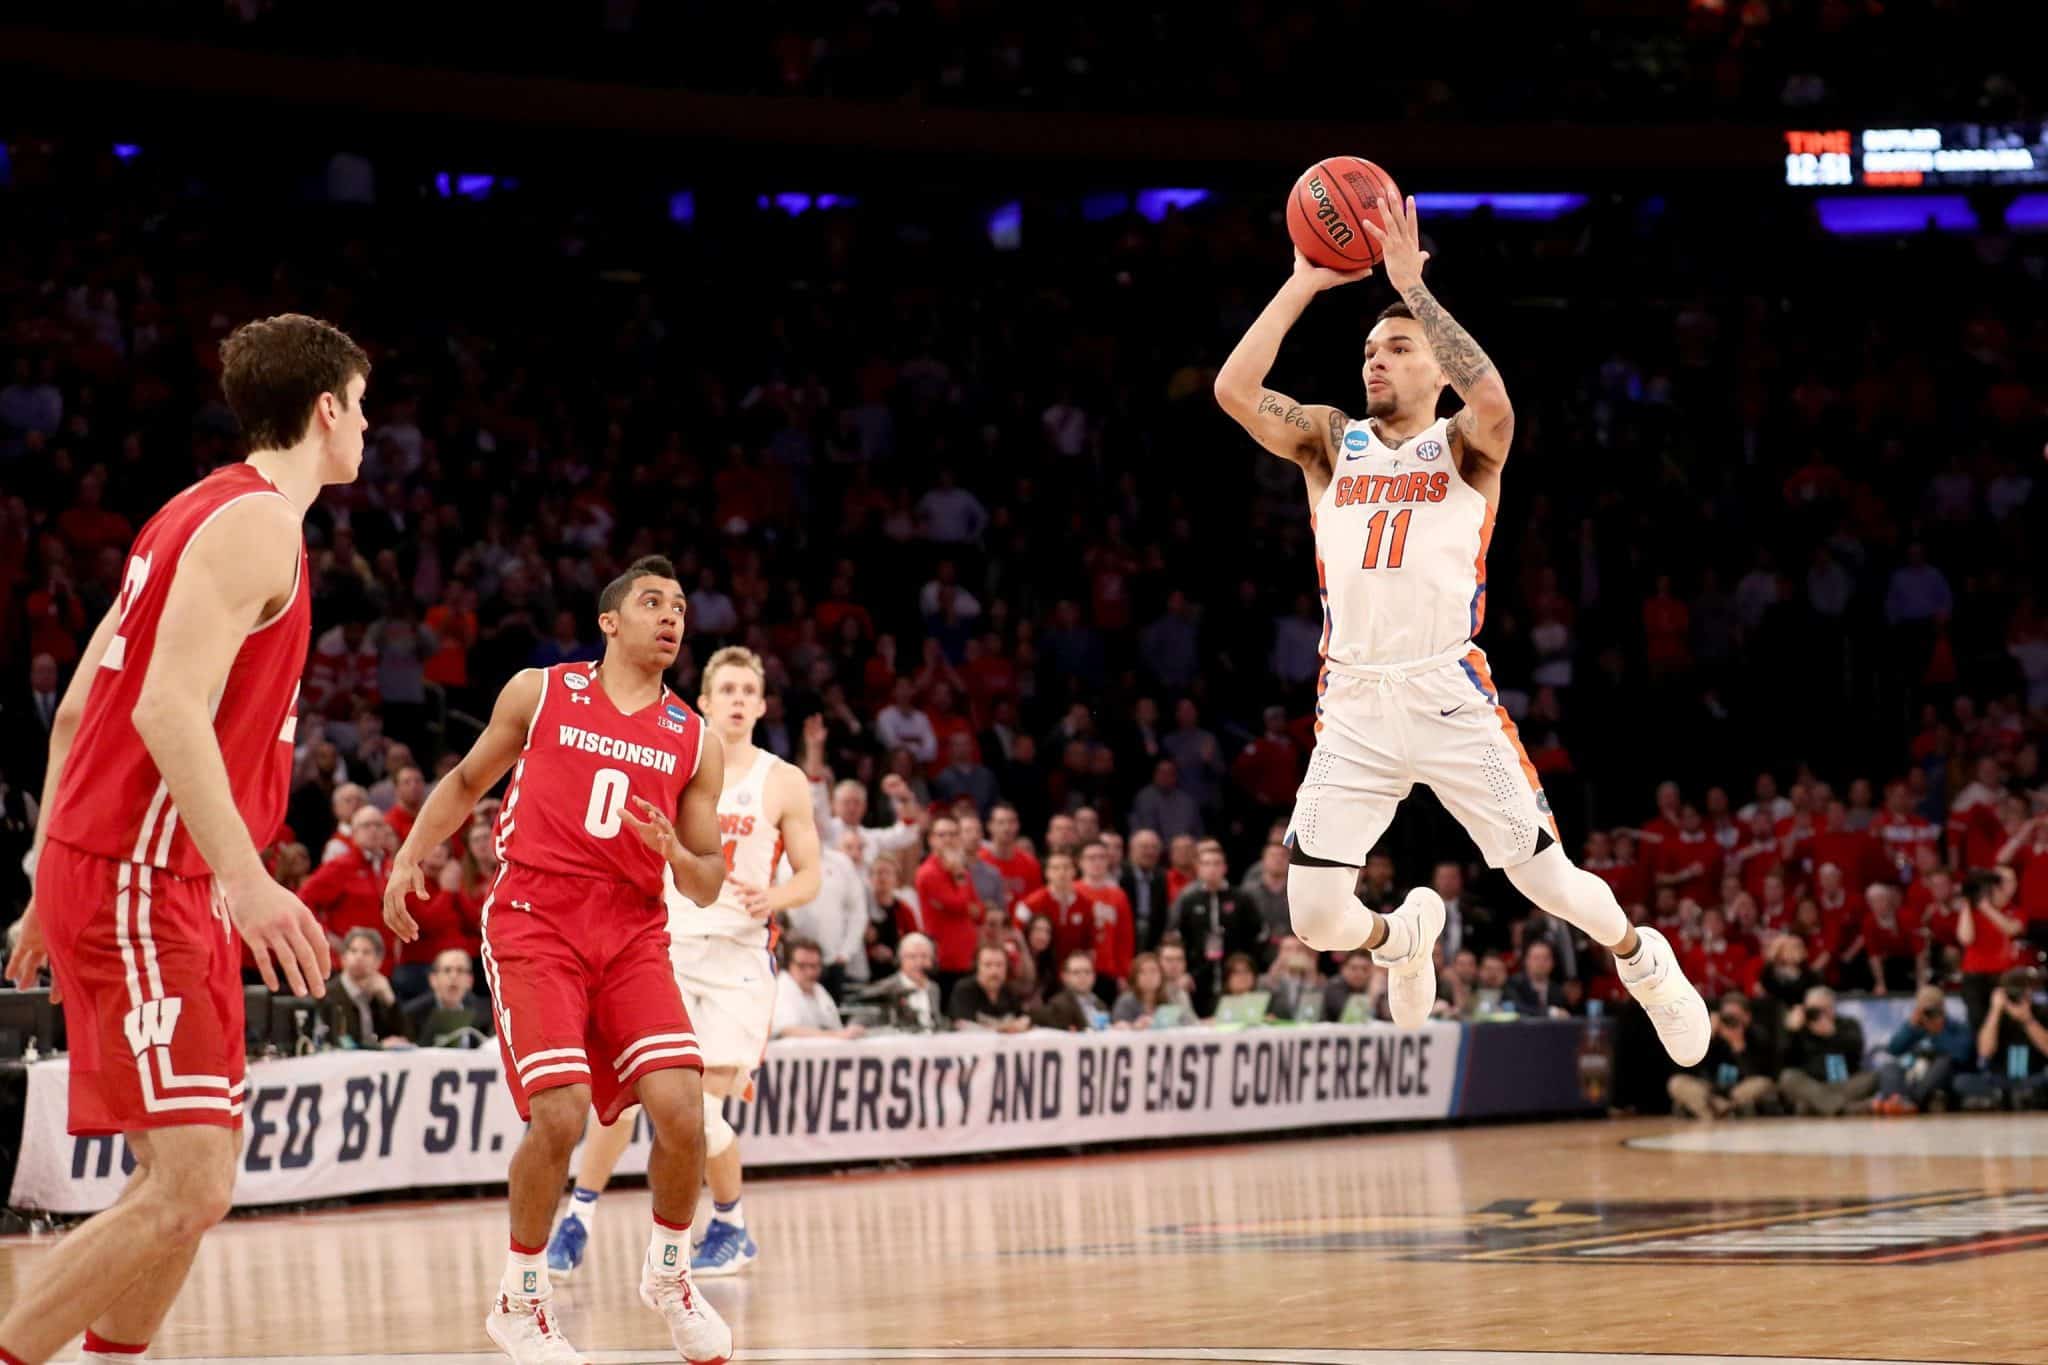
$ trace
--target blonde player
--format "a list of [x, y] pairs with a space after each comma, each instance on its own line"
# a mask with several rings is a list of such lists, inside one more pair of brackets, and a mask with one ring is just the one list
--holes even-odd
[[[1264, 385], [1282, 339], [1317, 293], [1366, 276], [1311, 267], [1297, 253], [1293, 273], [1229, 356], [1214, 385], [1220, 404], [1267, 450], [1301, 467], [1311, 509], [1325, 617], [1315, 750], [1290, 825], [1289, 907], [1296, 935], [1316, 949], [1343, 952], [1364, 945], [1389, 972], [1389, 1003], [1395, 1022], [1412, 1028], [1427, 1019], [1435, 997], [1434, 943], [1446, 919], [1441, 897], [1421, 886], [1391, 916], [1370, 911], [1355, 895], [1358, 870], [1415, 782], [1427, 782], [1495, 866], [1540, 908], [1578, 926], [1618, 956], [1620, 978], [1649, 1014], [1668, 1052], [1683, 1066], [1698, 1062], [1710, 1039], [1707, 1011], [1661, 933], [1631, 926], [1607, 883], [1568, 861], [1546, 798], [1474, 641], [1484, 616], [1488, 545], [1515, 423], [1508, 394], [1490, 359], [1426, 287], [1413, 199], [1390, 207], [1386, 229], [1364, 223], [1383, 248], [1386, 273], [1402, 299], [1382, 312], [1364, 344], [1365, 418], [1355, 420], [1333, 407], [1299, 404]], [[1446, 384], [1464, 401], [1454, 417], [1435, 416]]]
[[[737, 1274], [759, 1251], [746, 1228], [741, 1203], [742, 1165], [735, 1132], [723, 1116], [724, 1099], [746, 1087], [768, 1041], [775, 994], [774, 915], [817, 898], [822, 857], [807, 779], [800, 769], [753, 744], [753, 729], [765, 710], [765, 675], [760, 657], [741, 647], [719, 649], [705, 665], [699, 709], [723, 748], [725, 780], [717, 811], [727, 876], [715, 903], [698, 906], [668, 888], [671, 954], [683, 1000], [703, 1052], [706, 1174], [715, 1214], [691, 1260], [696, 1276]], [[581, 1265], [599, 1196], [630, 1139], [633, 1124], [588, 1124], [570, 1205], [547, 1246], [550, 1276], [565, 1280]], [[791, 875], [776, 884], [777, 868], [786, 865]]]

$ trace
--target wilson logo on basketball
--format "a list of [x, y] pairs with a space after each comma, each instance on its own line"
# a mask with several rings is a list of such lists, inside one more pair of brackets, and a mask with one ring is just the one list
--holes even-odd
[[1309, 191], [1316, 203], [1315, 216], [1322, 225], [1325, 233], [1336, 246], [1347, 246], [1354, 240], [1355, 234], [1352, 228], [1344, 222], [1340, 210], [1331, 203], [1328, 190], [1320, 176], [1311, 176], [1307, 182]]

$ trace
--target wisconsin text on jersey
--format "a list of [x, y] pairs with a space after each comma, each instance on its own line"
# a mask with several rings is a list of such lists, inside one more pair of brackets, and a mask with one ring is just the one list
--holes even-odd
[[575, 749], [605, 757], [653, 768], [665, 774], [674, 774], [677, 769], [677, 755], [671, 751], [624, 741], [569, 725], [559, 725], [558, 742], [564, 749]]

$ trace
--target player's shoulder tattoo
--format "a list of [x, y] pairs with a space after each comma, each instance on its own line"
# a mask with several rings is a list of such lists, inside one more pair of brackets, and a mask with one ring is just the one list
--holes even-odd
[[1329, 448], [1332, 455], [1342, 448], [1345, 431], [1348, 426], [1349, 420], [1346, 414], [1333, 406], [1329, 411], [1328, 426]]

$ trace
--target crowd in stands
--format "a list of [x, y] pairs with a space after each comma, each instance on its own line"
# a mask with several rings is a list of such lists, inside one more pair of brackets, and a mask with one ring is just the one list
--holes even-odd
[[[1946, 107], [1966, 116], [2023, 118], [2037, 110], [2038, 84], [2030, 64], [2005, 59], [1993, 36], [2011, 11], [1987, 0], [1670, 0], [1569, 0], [1535, 7], [1456, 0], [1392, 11], [1356, 0], [1310, 5], [1177, 6], [1160, 0], [1095, 7], [1025, 5], [1013, 0], [869, 0], [865, 3], [715, 5], [677, 0], [615, 0], [521, 16], [475, 0], [447, 0], [427, 11], [392, 0], [363, 0], [345, 33], [296, 6], [260, 0], [98, 0], [88, 5], [42, 0], [26, 12], [63, 26], [115, 26], [266, 51], [586, 78], [725, 93], [814, 96], [920, 105], [1281, 117], [1362, 116], [1350, 81], [1303, 79], [1301, 53], [1353, 50], [1373, 74], [1368, 119], [1613, 121], [1654, 108], [1662, 119], [1854, 112], [1877, 119]], [[1376, 54], [1458, 52], [1456, 72], [1422, 61], [1381, 61]]]
[[[1313, 740], [1319, 618], [1298, 476], [1250, 448], [1208, 400], [1212, 368], [1286, 268], [1271, 206], [1225, 195], [1161, 221], [1050, 219], [1013, 252], [905, 201], [695, 223], [515, 192], [481, 202], [393, 196], [373, 209], [309, 207], [290, 236], [245, 207], [296, 186], [213, 182], [169, 148], [120, 161], [75, 144], [14, 145], [0, 282], [0, 662], [28, 684], [1, 699], [0, 838], [27, 846], [49, 717], [86, 634], [119, 592], [126, 541], [163, 498], [238, 448], [217, 388], [215, 345], [235, 321], [293, 307], [326, 314], [372, 348], [371, 443], [360, 482], [326, 496], [308, 519], [317, 611], [288, 827], [270, 857], [344, 945], [342, 1028], [361, 1041], [458, 1032], [493, 853], [485, 822], [437, 856], [422, 942], [398, 952], [375, 909], [394, 842], [515, 669], [595, 656], [595, 590], [638, 553], [673, 553], [690, 594], [689, 642], [671, 681], [688, 697], [712, 648], [744, 642], [767, 660], [770, 702], [756, 741], [804, 767], [817, 786], [828, 864], [820, 902], [791, 915], [790, 938], [836, 1008], [879, 994], [896, 1022], [1135, 1026], [1165, 1018], [1378, 1017], [1381, 988], [1369, 961], [1319, 959], [1289, 937], [1281, 833]], [[1692, 247], [1714, 213], [1676, 201], [1611, 199], [1558, 224], [1428, 219], [1441, 293], [1501, 363], [1519, 410], [1482, 640], [1569, 841], [1639, 920], [1664, 926], [1722, 1012], [1729, 1036], [1769, 1035], [1688, 1108], [1872, 1103], [1820, 991], [1962, 990], [1972, 1048], [1947, 1051], [1954, 1079], [2037, 1071], [2018, 982], [2048, 927], [2048, 794], [2040, 768], [2048, 679], [2039, 514], [2047, 337], [2041, 237], [1820, 238], [1794, 209], [1704, 260]], [[1362, 872], [1361, 895], [1385, 907], [1425, 876], [1447, 899], [1441, 1013], [1476, 1020], [1626, 1009], [1606, 955], [1475, 866], [1465, 838], [1420, 792]], [[1357, 322], [1382, 300], [1375, 284], [1317, 303], [1274, 381], [1311, 399], [1355, 391]], [[1870, 271], [1944, 282], [1895, 312], [1868, 305]], [[790, 1027], [838, 1029], [810, 991]]]

